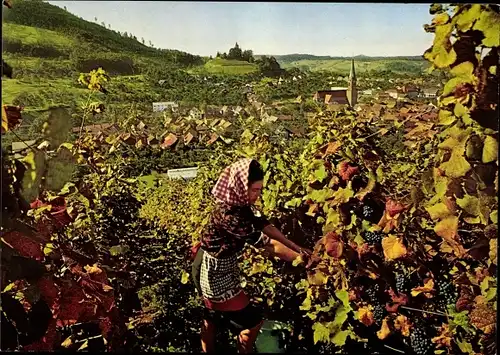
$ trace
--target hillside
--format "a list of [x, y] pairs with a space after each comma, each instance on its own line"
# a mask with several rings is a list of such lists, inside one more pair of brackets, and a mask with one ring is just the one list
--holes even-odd
[[74, 15], [63, 9], [40, 0], [17, 0], [11, 10], [4, 11], [3, 18], [3, 51], [20, 55], [47, 58], [77, 58], [82, 61], [94, 58], [103, 58], [107, 55], [114, 54], [116, 59], [117, 54], [122, 57], [128, 56], [136, 60], [138, 57], [156, 59], [183, 66], [204, 64], [203, 58], [176, 50], [162, 50], [149, 47], [139, 41], [132, 35], [125, 35], [98, 24], [87, 21]]

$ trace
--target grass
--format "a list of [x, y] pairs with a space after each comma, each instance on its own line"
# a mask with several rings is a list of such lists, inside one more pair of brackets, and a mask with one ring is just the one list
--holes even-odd
[[71, 38], [55, 31], [27, 26], [11, 23], [4, 23], [2, 25], [2, 31], [3, 29], [2, 37], [9, 40], [19, 42], [27, 46], [36, 46], [34, 45], [53, 47], [68, 53], [70, 52], [75, 44], [75, 41]]
[[236, 75], [240, 75], [249, 74], [258, 71], [258, 65], [244, 61], [222, 59], [220, 58], [216, 58], [209, 61], [203, 66], [197, 67], [187, 72], [200, 74], [202, 73], [217, 74]]
[[2, 104], [20, 104], [26, 107], [26, 111], [44, 110], [51, 106], [56, 106], [61, 104], [70, 105], [80, 105], [87, 100], [89, 91], [87, 89], [76, 87], [74, 81], [70, 79], [57, 79], [51, 80], [43, 79], [39, 80], [33, 79], [26, 81], [22, 79], [2, 79]]

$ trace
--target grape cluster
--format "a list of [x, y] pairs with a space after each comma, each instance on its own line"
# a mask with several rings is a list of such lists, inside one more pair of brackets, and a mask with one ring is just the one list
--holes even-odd
[[372, 207], [368, 205], [364, 205], [362, 208], [362, 216], [365, 220], [369, 220], [373, 219], [375, 212], [375, 211]]
[[381, 304], [377, 303], [374, 307], [373, 313], [373, 317], [376, 324], [381, 324], [384, 318], [385, 314], [385, 309]]
[[364, 233], [363, 237], [366, 242], [371, 245], [375, 245], [381, 243], [383, 236], [381, 232], [377, 231], [373, 231], [373, 232], [368, 231]]
[[407, 289], [408, 289], [409, 281], [407, 277], [403, 272], [398, 272], [395, 277], [396, 281], [396, 290], [399, 294], [403, 294], [406, 293]]
[[427, 335], [426, 331], [423, 327], [419, 326], [420, 327], [416, 327], [410, 338], [412, 348], [417, 355], [426, 355], [430, 352], [432, 345], [431, 341]]
[[453, 304], [457, 301], [458, 293], [456, 289], [452, 283], [446, 280], [442, 279], [438, 281], [437, 285], [438, 293], [440, 297], [445, 303], [446, 305]]

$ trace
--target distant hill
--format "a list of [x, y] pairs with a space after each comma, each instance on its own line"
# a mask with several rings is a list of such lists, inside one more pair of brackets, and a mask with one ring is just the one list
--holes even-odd
[[[429, 66], [428, 62], [421, 56], [404, 56], [382, 57], [373, 57], [362, 55], [358, 55], [354, 57], [356, 65], [356, 69], [358, 73], [363, 73], [372, 71], [402, 73], [414, 74], [421, 73]], [[338, 72], [340, 74], [347, 74], [350, 69], [351, 57], [332, 56], [319, 56], [308, 54], [287, 54], [285, 55], [273, 55], [284, 69], [297, 68], [305, 70]], [[255, 55], [256, 59], [262, 55]]]
[[142, 43], [130, 34], [126, 36], [99, 24], [90, 22], [76, 16], [63, 9], [40, 0], [15, 0], [12, 9], [3, 10], [3, 51], [32, 57], [51, 58], [76, 58], [80, 60], [97, 59], [124, 57], [159, 59], [180, 66], [200, 65], [205, 62], [202, 57], [175, 50], [161, 50], [150, 47]]
[[[332, 56], [320, 56], [308, 54], [288, 54], [284, 55], [273, 55], [279, 62], [284, 64], [304, 60], [350, 60], [352, 57]], [[365, 61], [376, 60], [409, 60], [424, 61], [423, 56], [374, 56], [358, 55], [353, 57], [356, 59]]]

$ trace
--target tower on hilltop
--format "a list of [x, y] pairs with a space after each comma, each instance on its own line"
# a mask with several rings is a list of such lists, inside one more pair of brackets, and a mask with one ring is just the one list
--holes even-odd
[[347, 98], [351, 107], [353, 107], [357, 104], [358, 94], [356, 84], [356, 76], [354, 63], [354, 59], [352, 59], [351, 62], [351, 66], [349, 78], [349, 83], [347, 91]]

